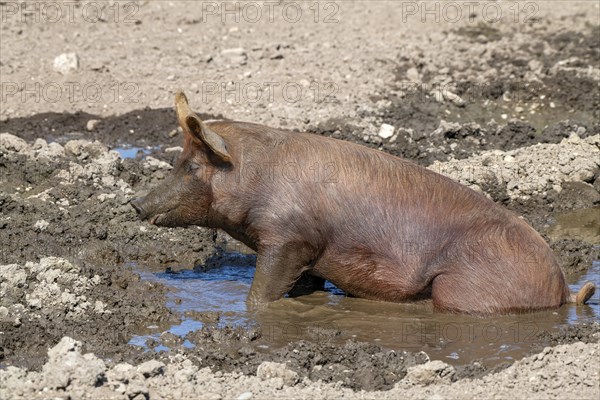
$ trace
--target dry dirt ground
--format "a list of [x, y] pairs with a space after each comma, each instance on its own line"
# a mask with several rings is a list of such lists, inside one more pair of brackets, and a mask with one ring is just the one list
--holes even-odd
[[[598, 257], [598, 239], [551, 236], [556, 213], [600, 206], [600, 7], [594, 1], [512, 2], [316, 2], [194, 2], [190, 1], [32, 2], [0, 2], [0, 173], [0, 239], [3, 247], [0, 269], [0, 390], [3, 398], [213, 398], [588, 398], [600, 397], [599, 324], [576, 325], [561, 334], [541, 336], [531, 355], [508, 366], [491, 369], [472, 363], [457, 369], [419, 352], [392, 352], [371, 343], [348, 342], [344, 346], [302, 340], [272, 354], [263, 354], [252, 345], [261, 332], [206, 328], [188, 337], [196, 347], [188, 350], [180, 338], [164, 335], [160, 341], [173, 349], [170, 353], [143, 352], [126, 342], [147, 325], [168, 326], [182, 318], [165, 306], [166, 287], [141, 280], [125, 263], [136, 262], [151, 270], [219, 262], [213, 231], [199, 229], [162, 229], [140, 224], [127, 203], [136, 192], [149, 189], [165, 177], [181, 143], [172, 108], [174, 91], [184, 88], [194, 109], [206, 118], [239, 119], [350, 140], [416, 161], [488, 194], [494, 200], [522, 214], [549, 240], [568, 276], [586, 271]], [[147, 148], [149, 156], [123, 160], [109, 149], [128, 145]], [[384, 135], [385, 123], [393, 128], [393, 134]]]

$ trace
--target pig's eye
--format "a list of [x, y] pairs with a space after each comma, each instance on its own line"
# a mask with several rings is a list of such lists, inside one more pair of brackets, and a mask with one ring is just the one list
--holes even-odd
[[189, 162], [186, 166], [186, 169], [188, 173], [196, 173], [201, 167], [202, 166], [193, 162]]

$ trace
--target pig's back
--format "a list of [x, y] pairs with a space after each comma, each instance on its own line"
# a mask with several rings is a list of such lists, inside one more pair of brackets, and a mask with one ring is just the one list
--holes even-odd
[[283, 190], [291, 195], [291, 200], [309, 215], [314, 216], [337, 231], [343, 228], [345, 236], [353, 237], [358, 234], [364, 241], [365, 235], [380, 239], [392, 237], [425, 241], [425, 236], [449, 234], [454, 236], [459, 228], [468, 226], [472, 220], [503, 221], [514, 217], [514, 215], [480, 194], [441, 175], [403, 159], [361, 146], [337, 140], [309, 135], [298, 141], [280, 149], [285, 153], [283, 159], [291, 165], [301, 165], [306, 173], [301, 181], [284, 180], [281, 184]]

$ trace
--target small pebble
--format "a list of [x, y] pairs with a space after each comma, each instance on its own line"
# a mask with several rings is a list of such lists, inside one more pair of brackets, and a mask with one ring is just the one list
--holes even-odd
[[91, 132], [95, 130], [97, 126], [100, 121], [95, 119], [92, 119], [88, 121], [86, 125], [86, 129]]

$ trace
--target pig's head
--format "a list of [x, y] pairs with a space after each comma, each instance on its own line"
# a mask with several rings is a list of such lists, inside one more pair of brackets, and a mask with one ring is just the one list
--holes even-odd
[[176, 112], [178, 121], [184, 132], [184, 147], [181, 155], [176, 163], [170, 176], [160, 185], [152, 190], [146, 197], [133, 199], [131, 203], [141, 220], [149, 220], [153, 225], [170, 227], [194, 225], [209, 226], [209, 217], [213, 195], [212, 178], [217, 174], [225, 172], [232, 167], [232, 158], [222, 137], [210, 129], [189, 107], [186, 96], [181, 92], [177, 92], [175, 99]]

